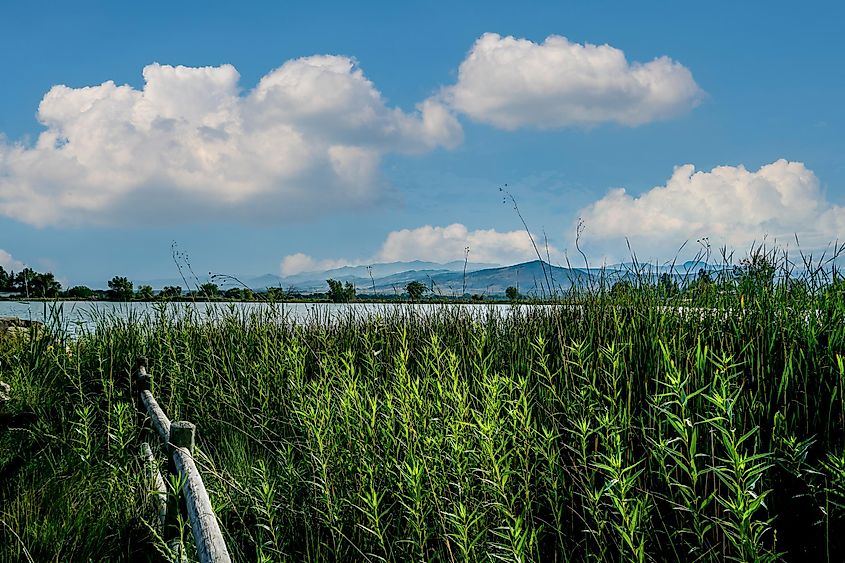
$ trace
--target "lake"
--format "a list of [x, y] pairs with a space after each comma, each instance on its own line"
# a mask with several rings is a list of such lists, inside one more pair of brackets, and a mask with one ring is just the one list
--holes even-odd
[[[318, 321], [325, 322], [352, 314], [365, 319], [378, 314], [387, 315], [398, 313], [428, 314], [443, 308], [442, 304], [376, 303], [357, 303], [345, 304], [323, 303], [281, 303], [273, 305], [257, 302], [210, 303], [202, 302], [194, 303], [124, 302], [55, 301], [51, 302], [31, 301], [0, 301], [0, 317], [8, 316], [43, 322], [57, 321], [71, 333], [93, 328], [96, 318], [107, 316], [123, 319], [132, 318], [144, 319], [154, 316], [163, 309], [176, 318], [192, 314], [201, 319], [217, 318], [230, 311], [242, 313], [257, 312], [276, 312], [279, 318], [294, 322]], [[493, 304], [450, 304], [444, 306], [462, 310], [474, 316], [482, 317], [491, 312], [507, 315], [514, 306], [503, 303]]]

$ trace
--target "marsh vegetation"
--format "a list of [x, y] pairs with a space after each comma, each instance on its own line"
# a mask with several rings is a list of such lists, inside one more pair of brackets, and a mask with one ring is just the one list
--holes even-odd
[[0, 417], [0, 560], [142, 559], [164, 548], [155, 531], [156, 512], [143, 480], [138, 449], [144, 429], [128, 396], [129, 373], [137, 356], [147, 356], [157, 398], [171, 417], [198, 424], [198, 462], [234, 559], [270, 561], [694, 561], [843, 560], [845, 552], [845, 303], [838, 279], [809, 275], [798, 281], [766, 274], [766, 280], [738, 279], [680, 295], [654, 284], [582, 294], [579, 307], [514, 308], [508, 316], [490, 312], [484, 319], [449, 306], [424, 315], [395, 309], [382, 315], [282, 323], [270, 309], [222, 312], [216, 319], [169, 316], [166, 308], [147, 318], [102, 317], [95, 328], [69, 340], [57, 324], [38, 334], [0, 341], [0, 378], [10, 384], [14, 397]]

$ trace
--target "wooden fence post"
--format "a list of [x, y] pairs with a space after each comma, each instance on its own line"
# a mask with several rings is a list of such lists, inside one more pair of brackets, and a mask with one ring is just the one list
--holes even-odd
[[133, 394], [137, 397], [141, 390], [150, 390], [150, 378], [146, 371], [148, 363], [147, 358], [143, 357], [136, 358], [135, 367], [133, 371], [134, 377], [134, 382], [136, 386]]
[[132, 400], [136, 407], [137, 418], [139, 426], [143, 427], [146, 411], [141, 398], [141, 391], [151, 391], [151, 378], [149, 374], [146, 370], [147, 364], [147, 359], [143, 357], [139, 357], [135, 362], [135, 366], [130, 379], [130, 392]]
[[172, 459], [178, 470], [186, 478], [182, 485], [182, 491], [199, 561], [203, 563], [231, 563], [231, 559], [206, 489], [194, 460], [192, 451], [195, 438], [195, 425], [185, 422], [176, 422], [171, 424]]
[[195, 434], [196, 428], [194, 424], [186, 421], [176, 421], [171, 424], [170, 431], [170, 445], [174, 448], [185, 448], [193, 457], [195, 444]]
[[[145, 425], [148, 416], [153, 430], [166, 445], [168, 475], [166, 502], [158, 495], [159, 500], [165, 504], [165, 510], [160, 506], [159, 514], [163, 519], [163, 537], [174, 561], [186, 561], [180, 515], [189, 521], [197, 550], [197, 556], [202, 563], [232, 563], [207, 492], [193, 458], [195, 446], [195, 425], [186, 421], [171, 422], [151, 393], [151, 376], [146, 372], [147, 358], [139, 357], [130, 380], [130, 392], [137, 403], [140, 425]], [[154, 472], [155, 462], [148, 444], [144, 443], [142, 449], [148, 467]], [[149, 479], [156, 482], [156, 488], [159, 492], [164, 487], [159, 473], [156, 481], [153, 476]]]

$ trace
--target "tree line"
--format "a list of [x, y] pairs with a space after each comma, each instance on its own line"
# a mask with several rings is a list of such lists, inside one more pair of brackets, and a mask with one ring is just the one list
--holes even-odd
[[0, 292], [40, 297], [58, 297], [62, 289], [61, 284], [57, 281], [52, 273], [39, 273], [30, 268], [25, 268], [18, 272], [8, 271], [0, 265]]
[[[295, 290], [272, 287], [257, 291], [244, 287], [221, 288], [213, 282], [199, 284], [192, 290], [186, 290], [179, 286], [166, 286], [158, 290], [144, 284], [137, 286], [125, 276], [115, 276], [107, 282], [108, 289], [93, 289], [81, 284], [65, 289], [51, 272], [41, 273], [27, 267], [18, 272], [8, 271], [0, 265], [0, 296], [15, 298], [56, 298], [113, 301], [146, 301], [191, 299], [241, 301], [265, 300], [281, 302], [300, 299], [323, 300], [338, 303], [350, 303], [358, 298], [355, 286], [351, 283], [328, 278], [326, 292], [304, 296]], [[749, 295], [773, 289], [777, 267], [774, 258], [758, 251], [743, 259], [738, 265], [716, 271], [701, 268], [696, 275], [681, 281], [666, 272], [656, 278], [627, 275], [606, 287], [612, 295], [620, 296], [644, 290], [655, 290], [666, 297], [736, 291]], [[433, 289], [418, 281], [411, 281], [405, 286], [403, 295], [396, 298], [420, 301], [428, 295], [435, 297]], [[789, 285], [790, 291], [810, 291], [805, 281], [787, 276], [781, 282]], [[510, 303], [526, 300], [517, 287], [510, 286], [504, 294]], [[833, 286], [841, 287], [841, 277], [835, 273]], [[471, 301], [483, 301], [484, 295], [471, 295]], [[372, 294], [366, 298], [384, 298]]]
[[[115, 276], [107, 282], [108, 289], [95, 289], [80, 284], [65, 289], [51, 272], [40, 273], [30, 268], [24, 268], [18, 272], [8, 271], [0, 265], [0, 292], [2, 296], [16, 299], [23, 298], [66, 299], [104, 301], [146, 301], [191, 299], [245, 301], [261, 300], [280, 301], [293, 300], [304, 297], [295, 290], [271, 287], [261, 291], [257, 291], [244, 287], [221, 288], [218, 284], [211, 282], [198, 284], [194, 290], [186, 290], [179, 286], [166, 286], [157, 291], [150, 285], [143, 284], [136, 286], [127, 276]], [[355, 301], [356, 297], [356, 288], [349, 282], [343, 283], [330, 278], [327, 292], [309, 296], [310, 299], [324, 299], [338, 303]], [[419, 282], [411, 282], [406, 289], [411, 300], [419, 300], [428, 288]]]
[[[0, 265], [0, 294], [6, 297], [17, 298], [59, 298], [83, 300], [120, 301], [144, 301], [190, 299], [243, 301], [262, 300], [283, 301], [303, 297], [296, 290], [271, 287], [259, 292], [245, 287], [220, 288], [218, 284], [211, 282], [200, 284], [193, 290], [186, 290], [179, 286], [166, 286], [157, 291], [150, 285], [143, 284], [136, 286], [127, 276], [115, 276], [107, 282], [108, 289], [95, 289], [80, 284], [65, 289], [51, 272], [40, 273], [30, 268], [24, 268], [18, 272], [8, 271]], [[312, 298], [324, 298], [333, 302], [350, 302], [356, 300], [356, 288], [351, 284], [329, 279], [327, 293], [310, 296]], [[419, 300], [427, 290], [426, 286], [419, 282], [412, 282], [405, 288], [411, 300]]]
[[185, 298], [248, 300], [256, 299], [256, 294], [248, 288], [231, 288], [223, 290], [217, 284], [211, 283], [200, 284], [194, 291], [186, 291], [180, 286], [166, 286], [157, 291], [152, 286], [141, 284], [136, 289], [133, 282], [124, 276], [115, 276], [107, 282], [108, 289], [95, 289], [80, 284], [64, 289], [62, 285], [51, 272], [42, 273], [26, 267], [18, 272], [8, 271], [0, 265], [0, 295], [16, 298], [60, 298], [90, 300], [123, 301], [139, 300], [146, 301], [161, 299], [166, 300]]

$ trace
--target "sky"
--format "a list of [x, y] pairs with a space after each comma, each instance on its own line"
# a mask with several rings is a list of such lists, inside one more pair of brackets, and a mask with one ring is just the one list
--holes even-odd
[[637, 259], [662, 262], [725, 246], [742, 254], [756, 242], [819, 253], [845, 233], [845, 46], [840, 27], [845, 11], [840, 3], [494, 2], [82, 2], [33, 2], [4, 4], [0, 15], [0, 267], [49, 270], [65, 283], [103, 283], [116, 274], [144, 280], [177, 276], [176, 261], [187, 257], [195, 271], [237, 275], [290, 274], [342, 265], [411, 260], [464, 260], [508, 265], [536, 258], [535, 246], [554, 263], [582, 262], [579, 249], [594, 263]]

